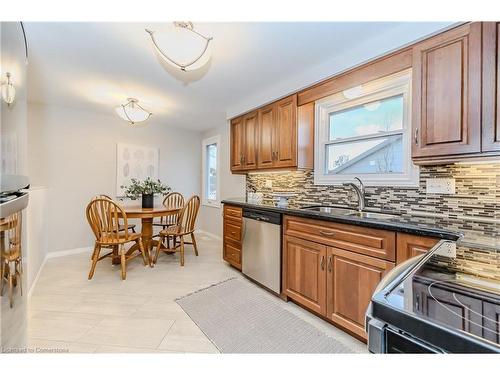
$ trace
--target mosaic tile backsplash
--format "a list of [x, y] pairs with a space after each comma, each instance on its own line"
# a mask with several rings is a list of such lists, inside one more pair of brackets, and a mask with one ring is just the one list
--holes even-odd
[[[418, 188], [366, 187], [366, 194], [367, 206], [398, 212], [403, 215], [416, 216], [431, 216], [435, 217], [436, 226], [445, 225], [449, 229], [468, 230], [491, 236], [498, 236], [500, 227], [500, 162], [485, 164], [454, 164], [434, 166], [421, 166], [420, 171], [420, 183]], [[256, 192], [263, 193], [264, 203], [271, 203], [276, 200], [274, 193], [283, 192], [291, 192], [296, 194], [288, 200], [291, 207], [296, 207], [319, 204], [324, 205], [339, 205], [357, 207], [357, 197], [351, 188], [340, 186], [332, 186], [314, 185], [313, 171], [308, 170], [297, 171], [251, 173], [247, 175], [246, 182], [247, 192]], [[456, 185], [456, 194], [426, 194], [426, 180], [431, 178], [454, 178]], [[272, 188], [266, 187], [267, 180], [272, 181]]]

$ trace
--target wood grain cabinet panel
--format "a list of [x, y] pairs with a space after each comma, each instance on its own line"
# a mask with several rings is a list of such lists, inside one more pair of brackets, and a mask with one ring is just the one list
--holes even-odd
[[482, 151], [500, 151], [500, 22], [483, 22], [483, 69], [482, 92], [483, 97], [482, 116]]
[[231, 265], [240, 270], [242, 269], [242, 237], [243, 231], [242, 212], [242, 208], [225, 204], [223, 208], [223, 259]]
[[277, 116], [276, 121], [276, 132], [275, 167], [292, 167], [297, 166], [297, 95], [294, 95], [279, 101], [276, 105]]
[[285, 216], [284, 221], [284, 233], [290, 235], [327, 245], [372, 256], [383, 259], [393, 261], [395, 260], [395, 233], [390, 231], [376, 229], [311, 219], [302, 218], [290, 216]]
[[258, 112], [254, 111], [244, 116], [243, 123], [244, 121], [244, 140], [243, 165], [243, 169], [255, 169], [257, 166], [257, 138], [258, 116]]
[[381, 260], [371, 257], [336, 248], [328, 247], [327, 252], [328, 259], [327, 264], [327, 317], [334, 322], [352, 332], [358, 336], [366, 339], [366, 334], [364, 328], [365, 314], [373, 293], [376, 287], [387, 271], [394, 267], [394, 263]]
[[276, 121], [276, 106], [273, 104], [259, 110], [258, 142], [258, 168], [271, 168], [275, 166], [276, 133], [275, 129]]
[[424, 254], [440, 241], [438, 239], [429, 237], [425, 237], [401, 233], [397, 233], [396, 258], [396, 263], [398, 264], [403, 262], [408, 259], [412, 258], [416, 256]]
[[311, 310], [324, 315], [326, 312], [326, 246], [312, 242], [289, 236], [284, 236], [283, 257], [283, 287], [286, 295]]
[[231, 171], [239, 171], [243, 169], [243, 158], [244, 136], [244, 126], [243, 119], [244, 118], [241, 117], [231, 120], [230, 131], [230, 164]]
[[480, 152], [481, 146], [480, 136], [481, 132], [481, 23], [472, 23], [448, 31], [419, 43], [413, 47], [413, 105], [412, 109], [413, 117], [412, 125], [414, 132], [412, 154], [414, 158], [430, 158], [440, 156], [456, 155]]

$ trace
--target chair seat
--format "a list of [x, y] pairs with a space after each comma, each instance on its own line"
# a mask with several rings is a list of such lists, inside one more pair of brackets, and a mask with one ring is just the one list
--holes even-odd
[[159, 232], [161, 233], [158, 234], [165, 236], [172, 236], [189, 234], [191, 232], [185, 228], [181, 227], [178, 225], [173, 225]]
[[168, 219], [163, 221], [164, 222], [156, 221], [158, 222], [153, 222], [153, 226], [159, 226], [163, 227], [175, 225], [176, 223], [176, 219], [170, 219], [166, 218]]
[[134, 224], [128, 224], [127, 226], [123, 225], [119, 225], [118, 231], [123, 231], [127, 229], [129, 230], [133, 230], [134, 229], [136, 225]]
[[118, 233], [120, 234], [117, 237], [115, 233], [110, 233], [112, 234], [102, 236], [99, 242], [101, 245], [110, 244], [120, 244], [128, 242], [135, 241], [141, 237], [141, 233], [129, 233], [127, 238], [125, 234]]

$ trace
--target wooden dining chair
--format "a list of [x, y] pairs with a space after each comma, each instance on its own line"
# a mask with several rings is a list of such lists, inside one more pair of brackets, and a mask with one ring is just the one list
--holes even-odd
[[[119, 226], [118, 230], [121, 231], [125, 231], [123, 230], [128, 229], [132, 230], [133, 233], [136, 233], [135, 229], [136, 225], [134, 224], [128, 224], [127, 228], [126, 229], [123, 225]], [[105, 198], [110, 200], [114, 200], [109, 196], [104, 194], [101, 194], [94, 197], [95, 198]]]
[[[166, 207], [184, 207], [185, 200], [182, 194], [178, 192], [172, 192], [165, 197], [162, 204]], [[177, 214], [173, 214], [161, 217], [159, 222], [153, 223], [153, 226], [159, 226], [165, 229], [170, 226], [176, 225], [179, 217], [179, 213], [175, 213]]]
[[12, 308], [14, 304], [14, 287], [19, 285], [21, 297], [23, 294], [22, 284], [23, 270], [22, 261], [21, 240], [22, 214], [19, 212], [1, 220], [0, 225], [2, 245], [1, 252], [1, 262], [0, 273], [1, 271], [0, 295], [3, 296], [5, 284], [8, 284], [10, 307]]
[[[200, 198], [197, 196], [192, 196], [185, 204], [179, 214], [177, 224], [166, 228], [159, 233], [160, 237], [157, 247], [154, 260], [154, 265], [157, 262], [160, 251], [164, 251], [168, 252], [173, 251], [180, 251], [180, 260], [181, 266], [184, 266], [184, 250], [185, 244], [193, 244], [195, 255], [198, 256], [198, 252], [194, 231], [195, 224], [200, 205]], [[167, 241], [170, 236], [174, 239], [174, 244], [172, 249], [162, 248], [162, 245], [167, 238]], [[184, 241], [184, 236], [190, 235], [192, 242], [188, 242]], [[179, 243], [177, 244], [176, 238], [179, 238]]]
[[[142, 254], [144, 265], [149, 265], [149, 257], [146, 253], [140, 233], [134, 233], [128, 230], [128, 222], [126, 214], [122, 207], [112, 200], [105, 198], [94, 198], [88, 205], [86, 211], [87, 219], [95, 236], [95, 244], [92, 256], [92, 265], [88, 277], [89, 281], [93, 276], [97, 262], [108, 257], [119, 257], [121, 262], [121, 272], [122, 280], [126, 280], [126, 263], [140, 254]], [[138, 253], [128, 255], [124, 245], [130, 242], [135, 242], [138, 246]], [[117, 250], [115, 256], [112, 250], [110, 253], [100, 256], [101, 247], [110, 247]], [[120, 231], [120, 225], [127, 229]]]

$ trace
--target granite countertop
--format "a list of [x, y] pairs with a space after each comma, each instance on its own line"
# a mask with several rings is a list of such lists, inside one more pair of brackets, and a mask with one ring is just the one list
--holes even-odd
[[266, 203], [257, 204], [248, 202], [246, 198], [223, 199], [222, 204], [229, 204], [237, 206], [265, 210], [295, 216], [362, 226], [395, 231], [411, 234], [434, 237], [447, 240], [456, 241], [465, 246], [471, 246], [483, 248], [487, 250], [491, 250], [500, 251], [500, 236], [489, 236], [470, 230], [457, 228], [457, 222], [451, 219], [447, 220], [441, 218], [437, 219], [434, 217], [425, 217], [420, 214], [414, 216], [410, 214], [404, 214], [395, 216], [391, 218], [362, 218], [354, 216], [344, 215], [337, 215], [302, 209], [299, 207], [279, 207]]

